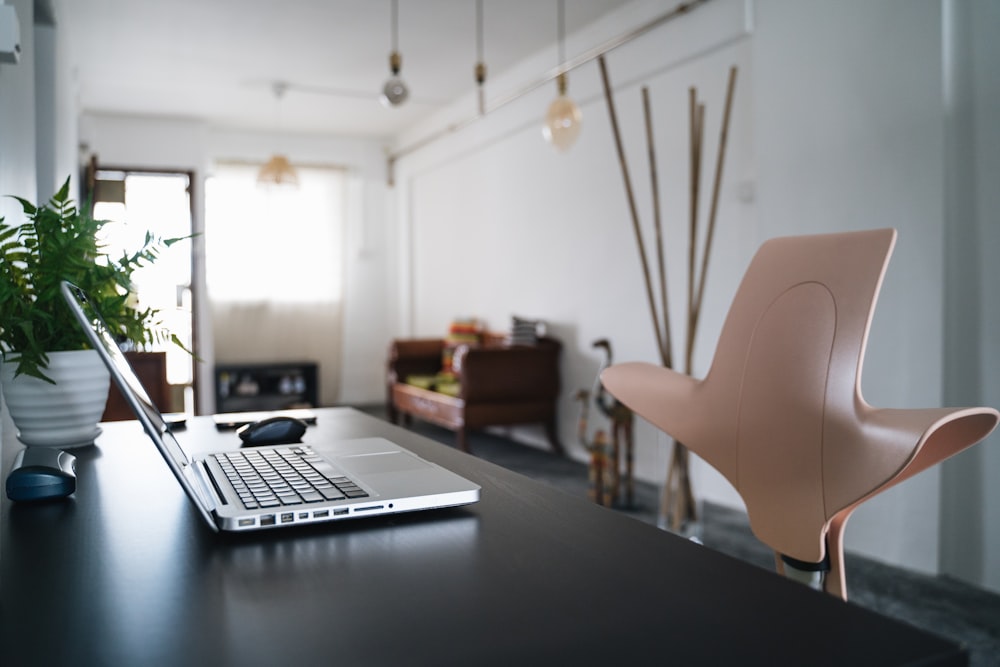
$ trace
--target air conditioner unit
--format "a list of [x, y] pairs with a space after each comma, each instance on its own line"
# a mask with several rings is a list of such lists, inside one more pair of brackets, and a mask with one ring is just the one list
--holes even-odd
[[21, 52], [20, 35], [20, 27], [15, 7], [11, 5], [0, 5], [0, 63], [15, 64], [19, 62]]

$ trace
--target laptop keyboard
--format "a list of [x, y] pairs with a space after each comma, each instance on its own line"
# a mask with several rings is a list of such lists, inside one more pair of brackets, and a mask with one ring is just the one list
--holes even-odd
[[243, 450], [213, 455], [229, 480], [247, 509], [267, 508], [367, 497], [367, 493], [347, 477], [343, 475], [305, 445], [291, 447], [263, 450]]

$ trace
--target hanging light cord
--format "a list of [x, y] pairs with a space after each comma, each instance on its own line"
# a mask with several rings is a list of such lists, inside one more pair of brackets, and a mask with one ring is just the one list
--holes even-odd
[[398, 0], [391, 0], [391, 33], [392, 47], [389, 60], [390, 66], [390, 70], [393, 76], [398, 76], [401, 69], [402, 60], [398, 50]]
[[565, 7], [564, 0], [558, 0], [557, 7], [557, 34], [558, 56], [559, 60], [558, 65], [561, 68], [565, 61], [565, 47], [564, 43], [565, 37]]
[[477, 93], [479, 114], [481, 116], [485, 114], [485, 94], [483, 86], [486, 78], [486, 66], [484, 62], [484, 49], [483, 45], [484, 41], [483, 20], [483, 7], [482, 0], [477, 0], [476, 5], [476, 42], [477, 62], [474, 69], [474, 74], [478, 89]]
[[392, 26], [391, 30], [392, 48], [393, 52], [398, 51], [398, 0], [391, 0], [391, 22]]
[[277, 130], [280, 133], [282, 129], [282, 100], [288, 88], [288, 83], [283, 81], [275, 81], [273, 84], [273, 92], [276, 100], [275, 107], [275, 114]]
[[[557, 36], [558, 58], [557, 68], [562, 70], [565, 60], [565, 5], [564, 0], [558, 0], [557, 5]], [[556, 77], [558, 94], [561, 96], [565, 95], [567, 91], [567, 79], [565, 71], [561, 71]]]
[[483, 62], [483, 56], [484, 52], [483, 45], [483, 7], [482, 0], [477, 0], [476, 9], [476, 30], [477, 56], [478, 62]]

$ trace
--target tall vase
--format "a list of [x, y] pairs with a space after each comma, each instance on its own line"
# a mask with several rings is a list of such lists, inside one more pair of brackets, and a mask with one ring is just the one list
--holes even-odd
[[50, 352], [49, 365], [43, 372], [54, 381], [54, 385], [24, 374], [15, 378], [16, 360], [11, 358], [0, 364], [0, 380], [4, 400], [16, 428], [18, 438], [24, 445], [54, 447], [64, 449], [91, 445], [102, 431], [98, 425], [104, 412], [110, 386], [110, 374], [95, 350]]

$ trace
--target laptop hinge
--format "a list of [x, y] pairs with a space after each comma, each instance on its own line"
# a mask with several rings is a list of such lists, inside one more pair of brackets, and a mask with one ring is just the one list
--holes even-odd
[[[206, 483], [206, 479], [211, 479], [211, 474], [204, 462], [199, 460], [194, 462], [193, 465], [189, 466], [185, 469], [185, 475], [189, 480], [201, 499], [204, 506], [208, 507], [211, 511], [215, 511], [220, 505], [225, 504], [209, 485]], [[194, 469], [197, 465], [197, 471]]]

